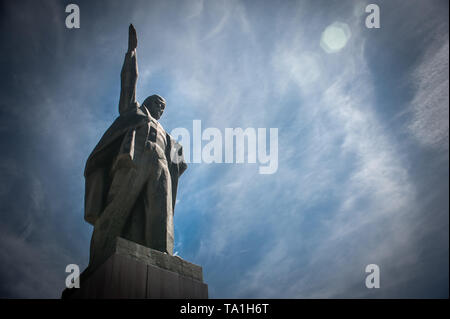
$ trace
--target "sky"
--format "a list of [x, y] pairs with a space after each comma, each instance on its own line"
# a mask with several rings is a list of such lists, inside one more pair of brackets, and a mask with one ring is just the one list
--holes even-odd
[[[84, 167], [87, 157], [118, 114], [120, 72], [127, 47], [128, 25], [132, 22], [137, 31], [139, 75], [136, 98], [140, 102], [153, 93], [164, 97], [168, 104], [160, 122], [168, 132], [177, 127], [192, 131], [193, 120], [201, 120], [202, 128], [278, 128], [278, 170], [273, 174], [258, 174], [258, 164], [191, 163], [180, 179], [175, 214], [175, 253], [184, 259], [202, 266], [210, 298], [449, 298], [449, 30], [448, 1], [324, 1], [215, 1], [211, 0], [125, 1], [18, 1], [0, 1], [1, 84], [0, 123], [1, 152], [0, 164], [0, 298], [59, 298], [65, 285], [67, 263], [87, 267], [92, 226], [84, 221]], [[80, 8], [80, 29], [67, 29], [65, 6], [75, 2]], [[365, 6], [374, 2], [380, 7], [380, 28], [367, 29]], [[380, 270], [380, 289], [367, 289], [365, 266], [376, 263]]]

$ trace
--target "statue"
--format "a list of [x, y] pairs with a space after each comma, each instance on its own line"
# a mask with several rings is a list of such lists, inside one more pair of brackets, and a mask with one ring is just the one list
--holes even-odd
[[121, 88], [119, 104], [119, 116], [107, 130], [88, 158], [85, 169], [85, 220], [94, 226], [91, 244], [89, 268], [97, 266], [107, 258], [116, 238], [120, 237], [173, 256], [174, 236], [173, 220], [178, 180], [187, 167], [183, 158], [182, 147], [164, 129], [158, 121], [166, 108], [166, 101], [160, 95], [153, 95], [145, 99], [141, 106], [136, 100], [136, 86], [138, 74], [136, 50], [137, 46], [136, 30], [130, 24], [128, 47], [121, 73]]

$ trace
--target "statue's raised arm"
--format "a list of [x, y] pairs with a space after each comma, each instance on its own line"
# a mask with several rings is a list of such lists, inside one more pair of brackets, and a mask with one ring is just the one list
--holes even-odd
[[138, 107], [136, 100], [136, 86], [138, 75], [137, 59], [136, 54], [137, 42], [137, 38], [136, 31], [132, 24], [130, 24], [129, 29], [128, 50], [125, 57], [121, 73], [121, 90], [119, 104], [119, 113], [122, 114], [130, 110]]

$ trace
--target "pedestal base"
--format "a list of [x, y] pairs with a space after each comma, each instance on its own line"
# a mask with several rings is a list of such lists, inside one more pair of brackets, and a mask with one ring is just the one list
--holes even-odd
[[80, 275], [80, 288], [64, 289], [62, 299], [122, 298], [147, 299], [159, 298], [204, 299], [208, 298], [208, 286], [203, 283], [202, 267], [188, 262], [176, 256], [171, 256], [161, 252], [121, 238], [117, 238], [114, 253], [100, 266], [95, 269], [87, 269]]

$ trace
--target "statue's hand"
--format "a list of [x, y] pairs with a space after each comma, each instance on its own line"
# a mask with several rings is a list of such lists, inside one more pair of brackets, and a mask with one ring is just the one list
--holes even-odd
[[128, 52], [130, 52], [136, 49], [137, 47], [137, 38], [136, 31], [133, 25], [131, 24], [130, 23], [129, 30], [129, 37], [128, 48]]

